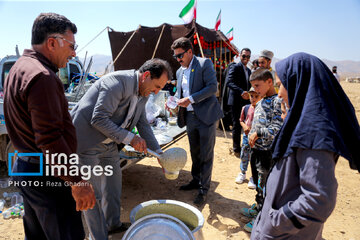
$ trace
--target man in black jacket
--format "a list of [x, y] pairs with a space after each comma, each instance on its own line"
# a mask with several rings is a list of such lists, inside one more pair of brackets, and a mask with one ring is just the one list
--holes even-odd
[[227, 86], [230, 90], [228, 100], [228, 105], [231, 106], [233, 127], [232, 130], [233, 146], [233, 150], [236, 157], [240, 157], [240, 153], [241, 147], [240, 148], [241, 138], [241, 126], [239, 121], [241, 110], [243, 105], [249, 104], [249, 96], [247, 91], [251, 86], [249, 82], [249, 78], [252, 71], [248, 68], [246, 66], [250, 59], [251, 54], [251, 50], [248, 48], [242, 48], [240, 56], [241, 61], [236, 64], [231, 66], [226, 80]]

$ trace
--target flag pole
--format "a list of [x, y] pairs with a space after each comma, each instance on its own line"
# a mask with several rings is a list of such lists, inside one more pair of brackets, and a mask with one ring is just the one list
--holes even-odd
[[[222, 91], [221, 85], [222, 79], [222, 70], [221, 66], [222, 60], [222, 40], [220, 43], [220, 76], [219, 78], [220, 82], [219, 80], [220, 84], [220, 97], [222, 97], [222, 93], [221, 95]], [[222, 118], [220, 118], [220, 122], [222, 126], [225, 138], [227, 141], [227, 136], [223, 122]], [[215, 71], [216, 73], [216, 68]]]
[[220, 85], [221, 87], [222, 77], [222, 67], [221, 69], [222, 61], [222, 40], [220, 43]]

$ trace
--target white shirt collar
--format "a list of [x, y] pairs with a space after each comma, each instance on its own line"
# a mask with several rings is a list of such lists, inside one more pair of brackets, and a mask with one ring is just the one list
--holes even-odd
[[186, 68], [187, 67], [182, 67], [183, 70], [191, 69], [193, 61], [195, 57], [195, 55], [193, 55], [193, 57], [188, 67]]

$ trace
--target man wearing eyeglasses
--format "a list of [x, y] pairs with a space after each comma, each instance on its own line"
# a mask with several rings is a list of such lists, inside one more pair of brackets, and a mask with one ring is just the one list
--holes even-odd
[[226, 81], [229, 89], [228, 105], [231, 106], [233, 127], [232, 129], [233, 147], [233, 151], [235, 156], [239, 158], [241, 149], [240, 145], [241, 143], [241, 126], [239, 121], [240, 117], [241, 110], [244, 105], [249, 104], [249, 96], [248, 91], [251, 86], [249, 79], [251, 71], [247, 66], [251, 56], [251, 50], [248, 48], [242, 48], [240, 56], [240, 62], [231, 66], [228, 73]]
[[[35, 19], [32, 30], [32, 49], [26, 49], [11, 69], [5, 81], [4, 92], [4, 112], [7, 130], [12, 143], [18, 152], [31, 154], [38, 153], [55, 156], [60, 153], [69, 156], [77, 151], [77, 142], [76, 133], [68, 109], [68, 104], [65, 97], [62, 83], [56, 74], [59, 68], [65, 67], [68, 60], [76, 55], [75, 51], [76, 47], [74, 35], [77, 31], [76, 26], [64, 16], [53, 13], [42, 13]], [[59, 171], [57, 176], [48, 175], [38, 176], [18, 176], [13, 179], [26, 185], [20, 185], [20, 189], [23, 196], [25, 213], [23, 220], [25, 232], [25, 238], [29, 240], [46, 239], [62, 240], [67, 239], [84, 239], [85, 235], [83, 228], [80, 211], [91, 209], [95, 204], [95, 195], [91, 184], [78, 176], [67, 176]], [[40, 164], [45, 165], [45, 157], [42, 163], [38, 157], [17, 156], [12, 172], [23, 173], [39, 173]], [[70, 165], [65, 163], [59, 166], [69, 169]], [[55, 157], [55, 162], [62, 161]], [[51, 164], [50, 160], [46, 164]]]
[[186, 38], [182, 37], [174, 41], [171, 48], [174, 52], [173, 56], [181, 65], [176, 74], [177, 78], [177, 93], [174, 95], [180, 99], [177, 103], [180, 108], [178, 114], [178, 124], [180, 128], [186, 126], [190, 145], [190, 149], [192, 160], [192, 169], [191, 171], [193, 179], [187, 184], [180, 187], [180, 190], [190, 190], [197, 189], [198, 193], [194, 201], [195, 205], [203, 205], [206, 201], [207, 193], [210, 187], [211, 177], [213, 164], [214, 150], [217, 121], [223, 117], [219, 102], [216, 98], [215, 94], [217, 90], [217, 81], [214, 68], [210, 59], [202, 58], [194, 56], [193, 49], [190, 41]]

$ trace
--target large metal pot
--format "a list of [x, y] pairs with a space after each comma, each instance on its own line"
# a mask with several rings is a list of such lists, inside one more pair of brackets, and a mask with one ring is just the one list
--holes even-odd
[[199, 210], [192, 206], [183, 202], [178, 201], [174, 200], [151, 200], [138, 205], [131, 211], [130, 216], [130, 220], [132, 224], [138, 220], [146, 216], [153, 214], [164, 214], [169, 215], [178, 219], [188, 227], [194, 236], [196, 240], [203, 240], [202, 228], [204, 223], [204, 218], [202, 214]]
[[172, 216], [165, 214], [150, 214], [139, 219], [134, 223], [131, 226], [126, 232], [122, 239], [123, 240], [195, 240], [194, 236], [188, 227], [182, 222], [178, 219]]

